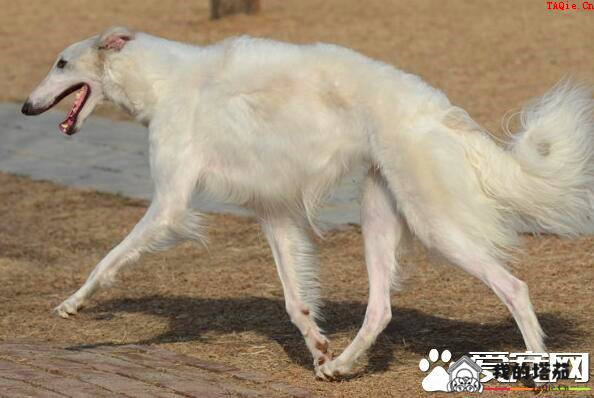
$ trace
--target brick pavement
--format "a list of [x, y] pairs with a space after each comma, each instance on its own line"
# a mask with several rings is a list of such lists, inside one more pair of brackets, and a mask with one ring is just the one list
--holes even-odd
[[42, 397], [46, 398], [63, 397], [158, 397], [162, 398], [189, 397], [312, 397], [313, 393], [303, 388], [276, 381], [266, 374], [241, 370], [231, 366], [205, 361], [153, 346], [126, 345], [118, 346], [105, 346], [73, 349], [26, 342], [0, 342], [0, 397]]

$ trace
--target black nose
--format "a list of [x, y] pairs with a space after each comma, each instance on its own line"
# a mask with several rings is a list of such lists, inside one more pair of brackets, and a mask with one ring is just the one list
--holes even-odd
[[28, 115], [32, 115], [33, 113], [33, 108], [32, 104], [28, 101], [26, 101], [23, 105], [21, 111], [23, 114]]

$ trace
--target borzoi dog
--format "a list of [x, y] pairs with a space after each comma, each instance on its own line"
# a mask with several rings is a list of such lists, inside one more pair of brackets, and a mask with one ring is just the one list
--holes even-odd
[[[409, 231], [425, 245], [487, 284], [508, 308], [517, 323], [528, 350], [544, 353], [543, 334], [530, 300], [527, 286], [504, 267], [521, 231], [573, 236], [594, 233], [594, 103], [589, 88], [566, 80], [526, 106], [521, 113], [522, 132], [516, 133], [507, 148], [501, 148], [465, 111], [452, 105], [445, 95], [416, 76], [339, 46], [324, 44], [298, 45], [242, 36], [204, 47], [174, 42], [124, 28], [111, 28], [101, 34], [69, 46], [60, 54], [48, 75], [32, 93], [21, 110], [28, 115], [40, 114], [76, 91], [75, 103], [58, 129], [68, 135], [76, 133], [96, 106], [106, 99], [119, 105], [148, 127], [154, 196], [148, 210], [129, 235], [100, 261], [82, 287], [55, 309], [62, 318], [75, 314], [101, 286], [109, 285], [122, 267], [138, 259], [142, 252], [162, 250], [184, 239], [202, 240], [201, 216], [189, 208], [190, 201], [197, 192], [254, 210], [268, 240], [282, 284], [288, 314], [304, 338], [313, 358], [316, 377], [327, 380], [346, 374], [391, 320], [390, 290], [400, 281], [397, 255]], [[328, 341], [315, 322], [319, 314], [318, 268], [309, 232], [316, 229], [316, 213], [330, 190], [352, 169], [363, 166], [369, 170], [363, 185], [361, 219], [370, 295], [363, 325], [350, 345], [335, 359], [329, 354]]]

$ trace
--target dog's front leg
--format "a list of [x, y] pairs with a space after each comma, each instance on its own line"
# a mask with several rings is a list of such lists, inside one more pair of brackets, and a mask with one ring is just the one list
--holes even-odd
[[[76, 313], [98, 288], [111, 284], [118, 272], [124, 265], [133, 263], [143, 252], [164, 250], [177, 242], [185, 240], [201, 240], [200, 216], [189, 209], [188, 205], [194, 185], [193, 181], [189, 180], [186, 184], [176, 180], [174, 194], [166, 195], [161, 195], [158, 184], [155, 198], [142, 218], [127, 237], [107, 254], [93, 270], [82, 287], [54, 310], [58, 315], [65, 318]], [[166, 192], [173, 193], [169, 186]]]
[[317, 273], [318, 266], [312, 245], [304, 228], [303, 224], [285, 215], [266, 215], [261, 221], [263, 230], [271, 247], [279, 276], [283, 287], [286, 309], [293, 324], [299, 329], [314, 360], [314, 367], [317, 373], [320, 366], [332, 359], [328, 349], [329, 343], [322, 333], [315, 321], [318, 309], [319, 291]]

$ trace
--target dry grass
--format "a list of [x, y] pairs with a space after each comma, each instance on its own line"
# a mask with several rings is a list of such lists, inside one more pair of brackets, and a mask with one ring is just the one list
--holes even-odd
[[[121, 24], [173, 39], [202, 44], [212, 43], [232, 35], [245, 34], [270, 37], [293, 42], [308, 42], [321, 41], [342, 44], [420, 75], [447, 93], [453, 101], [467, 109], [481, 123], [492, 129], [498, 129], [500, 117], [506, 112], [546, 89], [568, 72], [590, 79], [594, 58], [590, 43], [594, 34], [593, 12], [574, 12], [558, 13], [547, 11], [545, 0], [461, 0], [457, 1], [427, 0], [365, 0], [267, 0], [262, 2], [262, 13], [254, 16], [239, 15], [215, 21], [209, 21], [208, 0], [188, 0], [62, 0], [53, 2], [0, 0], [0, 53], [3, 61], [0, 65], [0, 100], [22, 101], [45, 74], [59, 51], [72, 42], [97, 33], [107, 26]], [[103, 112], [111, 116], [122, 117], [121, 113], [110, 110]]]
[[[61, 320], [49, 311], [80, 285], [93, 265], [127, 232], [144, 211], [146, 203], [120, 197], [59, 187], [53, 184], [0, 174], [0, 339], [23, 338], [70, 344], [121, 344], [125, 343], [158, 344], [191, 355], [270, 373], [283, 380], [312, 389], [324, 396], [399, 396], [418, 393], [422, 376], [417, 367], [419, 359], [432, 347], [447, 348], [456, 354], [476, 350], [523, 350], [521, 336], [507, 311], [488, 289], [460, 271], [433, 261], [430, 265], [424, 252], [418, 250], [408, 257], [404, 268], [408, 275], [405, 292], [393, 294], [394, 319], [370, 353], [368, 365], [361, 363], [362, 376], [343, 383], [314, 382], [309, 356], [300, 336], [285, 314], [282, 293], [265, 240], [252, 219], [221, 215], [210, 217], [210, 244], [208, 250], [187, 244], [163, 254], [146, 256], [137, 266], [124, 272], [120, 282], [113, 288], [97, 295], [90, 306], [72, 320]], [[526, 238], [528, 248], [516, 273], [528, 283], [550, 347], [556, 351], [594, 352], [594, 328], [592, 312], [594, 275], [593, 238], [565, 241], [552, 237]], [[326, 320], [322, 325], [328, 332], [335, 352], [345, 347], [361, 323], [366, 299], [366, 282], [358, 227], [353, 226], [332, 233], [320, 244]]]
[[[447, 348], [458, 354], [472, 350], [522, 350], [521, 336], [509, 314], [488, 289], [456, 269], [429, 262], [421, 250], [407, 257], [405, 268], [408, 278], [405, 292], [393, 294], [394, 319], [361, 366], [364, 376], [340, 383], [313, 382], [312, 371], [305, 346], [284, 311], [281, 289], [265, 241], [252, 220], [228, 216], [212, 216], [209, 250], [186, 245], [165, 254], [146, 256], [136, 268], [126, 271], [117, 286], [98, 295], [90, 306], [73, 320], [65, 321], [52, 316], [49, 311], [81, 284], [93, 265], [128, 232], [144, 211], [144, 202], [91, 192], [84, 192], [0, 174], [0, 339], [22, 337], [68, 344], [154, 343], [195, 356], [264, 371], [327, 396], [414, 396], [420, 393], [421, 374], [416, 365], [430, 347]], [[581, 12], [558, 14], [546, 11], [545, 1], [486, 0], [478, 1], [428, 1], [335, 0], [263, 1], [263, 12], [256, 16], [240, 16], [209, 22], [207, 1], [167, 1], [161, 0], [20, 2], [0, 0], [0, 100], [21, 101], [43, 76], [59, 50], [72, 41], [94, 34], [108, 25], [123, 24], [175, 39], [204, 44], [237, 34], [246, 33], [297, 42], [324, 41], [346, 45], [419, 74], [448, 93], [454, 102], [468, 109], [479, 122], [496, 130], [500, 115], [550, 86], [567, 71], [590, 79], [594, 61], [590, 43], [594, 33], [594, 14]], [[594, 352], [593, 294], [594, 262], [592, 237], [569, 241], [552, 237], [528, 238], [526, 251], [515, 274], [526, 280], [552, 350]], [[320, 244], [327, 319], [324, 325], [337, 352], [354, 336], [363, 316], [367, 289], [358, 227], [332, 233]], [[101, 112], [111, 117], [124, 117], [110, 108]]]

